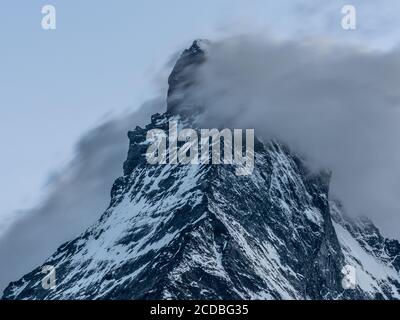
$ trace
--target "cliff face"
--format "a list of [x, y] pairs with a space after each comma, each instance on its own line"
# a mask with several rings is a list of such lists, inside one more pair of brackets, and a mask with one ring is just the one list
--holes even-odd
[[[182, 95], [193, 79], [189, 76], [196, 66], [207, 60], [202, 43], [195, 42], [191, 48], [186, 50], [178, 61], [169, 79], [168, 108], [167, 113], [154, 115], [149, 125], [129, 132], [130, 145], [123, 176], [117, 179], [112, 188], [110, 205], [98, 221], [78, 238], [63, 245], [42, 264], [55, 266], [57, 288], [48, 290], [42, 288], [42, 266], [9, 285], [4, 293], [3, 299], [328, 299], [391, 299], [400, 297], [400, 243], [383, 238], [370, 221], [355, 221], [347, 217], [338, 203], [329, 200], [329, 173], [312, 174], [300, 159], [281, 143], [274, 141], [263, 143], [255, 139], [255, 168], [250, 176], [237, 176], [232, 165], [151, 165], [146, 162], [145, 154], [149, 144], [145, 137], [148, 130], [157, 128], [167, 131], [169, 120], [183, 121], [185, 128], [194, 124], [186, 117], [189, 106], [182, 105], [185, 100]], [[347, 265], [355, 269], [356, 289], [344, 289], [342, 269]]]

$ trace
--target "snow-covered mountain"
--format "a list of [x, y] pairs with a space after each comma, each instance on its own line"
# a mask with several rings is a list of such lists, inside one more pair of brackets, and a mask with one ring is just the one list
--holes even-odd
[[[65, 243], [42, 264], [56, 267], [56, 289], [44, 289], [41, 284], [44, 275], [40, 266], [6, 288], [2, 299], [400, 299], [400, 243], [383, 237], [372, 223], [366, 219], [350, 219], [339, 203], [328, 198], [330, 172], [311, 173], [300, 158], [294, 154], [283, 144], [276, 141], [263, 142], [255, 140], [255, 168], [250, 176], [237, 176], [232, 165], [149, 165], [145, 156], [148, 146], [145, 133], [154, 128], [168, 130], [169, 120], [178, 120], [188, 125], [193, 124], [190, 115], [190, 106], [184, 106], [184, 89], [191, 85], [193, 68], [207, 60], [203, 42], [196, 42], [181, 55], [169, 79], [168, 108], [166, 114], [156, 114], [145, 128], [138, 127], [128, 134], [130, 141], [128, 157], [124, 165], [124, 175], [116, 180], [112, 188], [110, 205], [98, 221], [75, 240]], [[345, 289], [342, 284], [344, 266], [355, 268], [356, 288]]]

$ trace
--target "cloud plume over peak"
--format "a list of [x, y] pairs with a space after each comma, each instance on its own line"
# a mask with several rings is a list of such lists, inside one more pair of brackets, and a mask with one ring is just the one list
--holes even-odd
[[398, 143], [400, 136], [400, 91], [398, 87], [400, 80], [400, 55], [398, 50], [383, 52], [332, 42], [325, 39], [281, 41], [257, 36], [235, 36], [212, 44], [208, 49], [208, 57], [197, 73], [196, 85], [191, 88], [190, 98], [205, 106], [204, 123], [210, 126], [224, 125], [238, 127], [255, 128], [256, 135], [269, 139], [277, 139], [286, 143], [294, 150], [306, 158], [312, 167], [332, 169], [331, 196], [339, 198], [350, 214], [363, 214], [371, 217], [386, 235], [399, 238], [398, 228], [400, 224], [400, 148]]

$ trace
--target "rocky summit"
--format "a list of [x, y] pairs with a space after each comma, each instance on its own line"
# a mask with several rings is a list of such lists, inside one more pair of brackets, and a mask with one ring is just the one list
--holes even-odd
[[[233, 165], [193, 165], [171, 164], [149, 165], [145, 156], [148, 145], [145, 134], [151, 129], [168, 130], [168, 122], [174, 120], [190, 124], [189, 107], [185, 105], [184, 91], [194, 83], [191, 74], [200, 65], [207, 62], [206, 42], [195, 41], [191, 47], [183, 52], [169, 78], [168, 109], [164, 114], [156, 114], [145, 128], [138, 128], [128, 133], [130, 145], [123, 176], [117, 179], [112, 187], [110, 205], [95, 224], [91, 226], [77, 238], [64, 244], [40, 266], [8, 286], [4, 292], [3, 299], [400, 299], [400, 243], [383, 237], [370, 220], [350, 218], [339, 202], [329, 198], [330, 172], [311, 172], [303, 161], [284, 144], [277, 141], [262, 142], [256, 138], [254, 148], [254, 170], [251, 175], [237, 176]], [[53, 266], [56, 273], [56, 288], [44, 289], [42, 266]]]

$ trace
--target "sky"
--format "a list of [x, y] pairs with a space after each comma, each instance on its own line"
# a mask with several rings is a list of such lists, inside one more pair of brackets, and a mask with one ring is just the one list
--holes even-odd
[[[218, 39], [234, 33], [258, 33], [269, 34], [273, 37], [299, 39], [310, 37], [322, 39], [333, 39], [382, 51], [386, 51], [398, 46], [400, 3], [395, 0], [374, 1], [370, 0], [329, 1], [323, 0], [265, 1], [226, 0], [184, 1], [120, 0], [116, 1], [38, 0], [2, 0], [0, 4], [0, 145], [3, 153], [0, 159], [1, 194], [0, 225], [0, 237], [9, 227], [33, 208], [41, 207], [58, 182], [59, 172], [70, 165], [80, 151], [78, 142], [111, 118], [128, 118], [145, 102], [165, 96], [167, 76], [178, 53], [196, 38]], [[357, 30], [346, 31], [341, 28], [341, 9], [344, 4], [353, 4], [357, 11]], [[41, 29], [42, 5], [53, 4], [57, 11], [57, 29], [49, 31]], [[113, 170], [108, 177], [110, 181], [119, 174]], [[138, 121], [133, 115], [132, 126]], [[108, 191], [103, 189], [104, 195], [108, 198]], [[124, 130], [130, 126], [125, 123]]]
[[[0, 175], [3, 181], [1, 216], [15, 215], [15, 211], [31, 207], [45, 192], [49, 174], [70, 160], [75, 142], [84, 132], [98, 123], [105, 115], [133, 109], [160, 89], [157, 83], [155, 70], [159, 69], [170, 56], [193, 38], [207, 32], [208, 26], [203, 21], [216, 21], [221, 9], [212, 14], [199, 5], [190, 6], [184, 2], [144, 1], [86, 1], [51, 1], [57, 11], [57, 30], [47, 31], [41, 29], [41, 7], [49, 1], [7, 1], [0, 2], [0, 35], [2, 52], [0, 58], [0, 120], [0, 144], [4, 150], [0, 162]], [[192, 18], [189, 12], [196, 12], [196, 19]]]
[[[160, 90], [165, 90], [163, 67], [168, 58], [196, 38], [214, 38], [229, 32], [264, 30], [275, 35], [332, 35], [346, 41], [359, 41], [373, 46], [385, 48], [394, 44], [397, 1], [385, 1], [388, 5], [373, 5], [374, 1], [362, 1], [358, 8], [358, 31], [344, 32], [340, 27], [342, 1], [279, 1], [245, 1], [241, 0], [219, 1], [73, 1], [58, 0], [48, 1], [37, 1], [5, 0], [0, 3], [0, 35], [2, 46], [0, 61], [0, 120], [0, 144], [5, 152], [0, 160], [0, 173], [3, 183], [1, 216], [15, 215], [19, 210], [29, 208], [45, 195], [48, 176], [72, 158], [74, 144], [87, 129], [96, 125], [107, 115], [133, 109]], [[57, 30], [46, 31], [41, 28], [42, 6], [50, 3], [55, 6], [57, 13]], [[356, 6], [361, 1], [352, 1]], [[6, 223], [4, 218], [0, 228]]]

